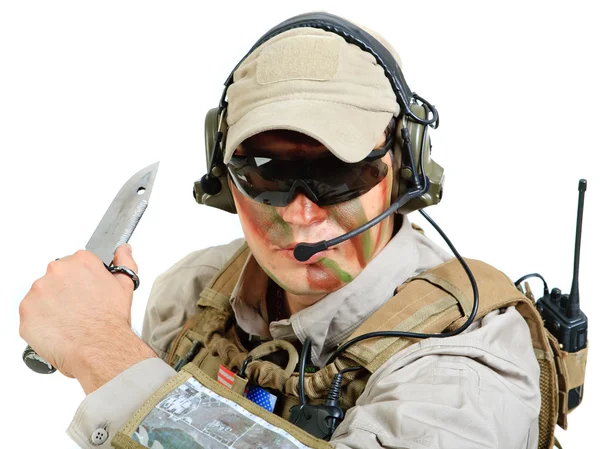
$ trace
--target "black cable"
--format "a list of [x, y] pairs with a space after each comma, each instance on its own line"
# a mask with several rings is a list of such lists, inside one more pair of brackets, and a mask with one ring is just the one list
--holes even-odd
[[[453, 336], [463, 332], [466, 328], [472, 324], [477, 313], [479, 305], [479, 295], [477, 285], [474, 276], [466, 263], [446, 235], [430, 216], [422, 210], [418, 210], [429, 222], [436, 230], [444, 240], [465, 271], [471, 283], [473, 291], [473, 307], [470, 315], [466, 322], [461, 326], [453, 331], [435, 334], [416, 333], [405, 331], [380, 331], [367, 333], [354, 338], [341, 345], [328, 359], [327, 364], [333, 363], [334, 360], [352, 345], [364, 340], [377, 337], [397, 337], [420, 338], [444, 338]], [[430, 183], [428, 178], [425, 174], [424, 167], [424, 152], [427, 126], [423, 126], [420, 156], [420, 168], [424, 181], [423, 193], [427, 191]]]
[[361, 366], [354, 366], [352, 367], [351, 367], [340, 370], [338, 374], [342, 375], [347, 372], [355, 371], [365, 368]]
[[311, 340], [307, 337], [303, 345], [300, 358], [299, 365], [299, 397], [301, 406], [305, 406], [306, 404], [305, 390], [304, 386], [305, 374], [305, 368], [306, 364], [307, 356], [310, 351], [311, 345]]
[[191, 348], [184, 357], [179, 360], [174, 366], [174, 370], [178, 372], [181, 368], [196, 356], [202, 344], [200, 341], [194, 340], [193, 344]]
[[330, 384], [328, 391], [328, 395], [324, 403], [326, 405], [332, 407], [339, 407], [339, 400], [341, 393], [343, 379], [343, 375], [347, 372], [355, 371], [365, 368], [361, 366], [355, 366], [347, 368], [341, 370], [335, 374]]
[[529, 278], [536, 277], [542, 280], [544, 287], [544, 296], [547, 296], [549, 293], [548, 286], [545, 280], [540, 274], [536, 273], [530, 273], [532, 274], [525, 275], [518, 279], [514, 284], [517, 287], [524, 281]]

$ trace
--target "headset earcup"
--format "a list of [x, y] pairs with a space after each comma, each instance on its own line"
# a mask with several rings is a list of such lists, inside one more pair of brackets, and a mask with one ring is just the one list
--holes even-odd
[[[442, 167], [431, 159], [431, 144], [428, 132], [425, 132], [425, 145], [423, 153], [423, 162], [425, 174], [429, 180], [429, 187], [427, 191], [419, 197], [412, 200], [407, 203], [398, 210], [398, 213], [405, 214], [439, 203], [442, 197], [444, 177], [444, 171]], [[424, 126], [411, 120], [407, 120], [407, 126], [411, 143], [412, 159], [416, 165], [416, 170], [420, 175], [421, 144], [423, 136]], [[395, 171], [398, 177], [396, 197], [407, 191], [412, 173], [406, 166], [402, 167], [402, 161], [398, 161]], [[402, 155], [402, 148], [404, 143], [401, 136], [401, 126], [397, 126], [396, 133], [396, 137], [395, 154], [399, 155], [397, 159], [401, 159]], [[426, 106], [415, 103], [411, 105], [411, 111], [416, 115], [424, 119], [428, 116]]]
[[[207, 112], [205, 120], [205, 139], [206, 165], [210, 173], [205, 174], [201, 179], [195, 182], [193, 192], [195, 200], [200, 204], [204, 204], [213, 207], [232, 213], [236, 213], [235, 204], [227, 180], [227, 173], [225, 167], [219, 166], [215, 166], [211, 167], [215, 139], [219, 126], [219, 108], [213, 108]], [[223, 146], [225, 141], [228, 127], [224, 118], [221, 124], [221, 130], [224, 134], [222, 144]]]

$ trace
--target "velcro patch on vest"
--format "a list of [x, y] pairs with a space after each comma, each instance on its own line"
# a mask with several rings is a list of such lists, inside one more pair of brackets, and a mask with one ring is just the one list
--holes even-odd
[[[244, 394], [249, 400], [270, 412], [274, 412], [275, 405], [278, 397], [263, 389], [258, 386], [254, 386], [244, 389]], [[235, 378], [235, 373], [224, 366], [220, 365], [217, 378], [217, 382], [229, 389], [233, 389]]]
[[257, 386], [253, 386], [248, 389], [246, 396], [249, 400], [260, 406], [269, 412], [273, 412], [276, 404], [277, 398], [276, 396]]
[[224, 366], [220, 364], [219, 369], [217, 376], [217, 382], [227, 388], [237, 393], [245, 396], [248, 392], [247, 384], [248, 380], [237, 375], [232, 371], [228, 369]]
[[234, 381], [235, 375], [236, 374], [231, 371], [222, 365], [220, 365], [217, 378], [217, 382], [226, 387], [230, 389], [232, 388]]

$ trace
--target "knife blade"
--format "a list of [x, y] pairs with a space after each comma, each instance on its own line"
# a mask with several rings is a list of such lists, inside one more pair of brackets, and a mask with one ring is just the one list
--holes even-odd
[[102, 218], [87, 244], [85, 248], [97, 255], [107, 267], [112, 263], [114, 253], [119, 246], [128, 242], [147, 207], [158, 168], [159, 161], [134, 174], [123, 186], [115, 197]]
[[[135, 173], [120, 189], [97, 226], [85, 248], [100, 258], [107, 268], [111, 266], [116, 249], [121, 245], [128, 242], [139, 222], [147, 207], [158, 169], [159, 161]], [[23, 359], [26, 365], [35, 372], [46, 374], [54, 373], [56, 369], [41, 357], [28, 345], [23, 353]]]

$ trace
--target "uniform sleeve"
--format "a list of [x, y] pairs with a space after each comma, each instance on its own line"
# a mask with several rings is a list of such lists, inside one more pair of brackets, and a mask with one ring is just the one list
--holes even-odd
[[85, 449], [109, 449], [112, 438], [126, 423], [148, 398], [176, 373], [170, 366], [160, 359], [155, 357], [141, 361], [121, 373], [101, 387], [87, 396], [77, 410], [67, 432], [76, 444]]
[[425, 340], [406, 349], [389, 360], [371, 376], [364, 392], [337, 429], [331, 441], [337, 449], [354, 448], [367, 449], [374, 448], [423, 449], [427, 448], [466, 449], [473, 448], [536, 449], [538, 439], [538, 417], [541, 402], [539, 388], [539, 367], [533, 350], [528, 325], [512, 306], [503, 313], [495, 311], [472, 325], [467, 331], [454, 337]]
[[151, 290], [144, 319], [142, 338], [161, 358], [152, 358], [144, 360], [132, 366], [87, 396], [79, 406], [71, 423], [66, 433], [81, 447], [87, 449], [110, 448], [112, 438], [153, 393], [177, 373], [165, 362], [170, 344], [186, 321], [195, 313], [200, 292], [244, 241], [236, 240], [227, 245], [209, 248], [189, 254], [156, 279]]

